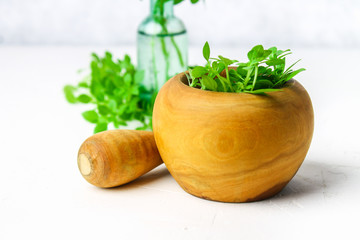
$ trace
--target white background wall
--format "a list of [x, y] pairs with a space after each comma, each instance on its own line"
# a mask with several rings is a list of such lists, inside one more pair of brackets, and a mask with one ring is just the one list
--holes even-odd
[[[257, 43], [289, 47], [322, 47], [345, 48], [360, 48], [360, 0], [221, 0], [207, 0], [194, 6], [187, 1], [176, 7], [175, 12], [185, 23], [189, 33], [190, 45], [200, 45], [208, 39], [213, 45], [227, 44], [228, 46], [253, 45]], [[141, 21], [149, 12], [149, 0], [26, 0], [0, 0], [0, 44], [40, 44], [81, 45], [105, 45], [134, 44], [136, 40], [136, 28]]]

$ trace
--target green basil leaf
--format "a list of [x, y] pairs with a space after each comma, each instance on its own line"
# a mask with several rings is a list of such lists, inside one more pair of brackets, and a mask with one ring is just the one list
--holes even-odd
[[90, 88], [89, 87], [88, 83], [84, 82], [80, 82], [78, 85], [78, 87], [86, 88]]
[[216, 78], [214, 79], [217, 84], [217, 90], [215, 91], [220, 92], [226, 92], [226, 88], [225, 90], [224, 87], [221, 82], [218, 78]]
[[95, 61], [96, 61], [100, 62], [100, 58], [99, 57], [96, 53], [92, 53], [91, 55]]
[[66, 85], [63, 90], [65, 95], [66, 100], [70, 103], [76, 103], [77, 101], [76, 97], [74, 96], [74, 92], [76, 89], [76, 88], [70, 85]]
[[203, 47], [203, 54], [204, 58], [208, 61], [210, 57], [210, 48], [208, 42], [206, 41], [205, 45]]
[[101, 105], [103, 104], [99, 105], [98, 106], [98, 110], [101, 115], [105, 116], [110, 113], [111, 113], [111, 109], [105, 105]]
[[265, 79], [258, 79], [256, 82], [254, 89], [265, 89], [272, 88], [274, 84], [270, 81]]
[[131, 86], [132, 80], [132, 75], [130, 73], [126, 73], [124, 76], [124, 83], [129, 86], [130, 84]]
[[241, 76], [236, 70], [232, 69], [231, 70], [230, 68], [229, 73], [230, 80], [237, 82], [240, 81], [244, 81], [244, 77]]
[[108, 123], [106, 122], [100, 122], [96, 124], [94, 131], [94, 133], [98, 133], [104, 131], [106, 131], [108, 127]]
[[258, 69], [258, 75], [262, 75], [266, 74], [268, 70], [273, 71], [269, 68], [267, 68], [263, 66], [259, 66]]
[[221, 61], [222, 61], [225, 66], [228, 66], [238, 61], [234, 60], [231, 60], [220, 55], [218, 56]]
[[116, 111], [117, 103], [114, 99], [110, 99], [108, 103], [108, 107], [112, 110], [111, 111], [115, 112]]
[[104, 99], [104, 93], [103, 86], [97, 81], [92, 81], [90, 89], [90, 91], [95, 97], [98, 101], [103, 101]]
[[211, 91], [216, 91], [217, 87], [217, 84], [215, 80], [206, 75], [203, 75], [201, 80], [200, 80], [202, 85], [206, 88], [204, 89], [213, 90]]
[[258, 45], [254, 47], [248, 53], [248, 59], [253, 63], [257, 63], [262, 61], [266, 59], [272, 52], [271, 50], [264, 50], [263, 46], [262, 45]]
[[249, 60], [253, 62], [257, 62], [258, 56], [262, 56], [264, 51], [264, 49], [262, 45], [257, 45], [255, 46], [249, 51], [247, 55]]
[[285, 59], [272, 59], [265, 62], [268, 66], [282, 65], [285, 65]]
[[207, 73], [207, 69], [204, 67], [200, 66], [196, 66], [190, 73], [192, 79], [200, 78], [202, 76]]
[[81, 95], [77, 97], [77, 100], [82, 103], [89, 103], [92, 99], [91, 97], [85, 94], [81, 94]]
[[84, 118], [86, 120], [92, 123], [96, 123], [98, 122], [98, 118], [99, 118], [97, 113], [93, 110], [89, 110], [91, 111], [86, 111], [82, 113], [82, 115]]
[[132, 87], [131, 92], [133, 95], [138, 96], [140, 92], [138, 87], [137, 86], [133, 86], [135, 87]]

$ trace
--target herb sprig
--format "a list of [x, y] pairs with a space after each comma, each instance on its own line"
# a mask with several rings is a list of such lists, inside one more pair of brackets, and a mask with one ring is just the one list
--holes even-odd
[[[305, 70], [303, 67], [297, 70], [292, 70], [292, 68], [299, 60], [286, 69], [285, 66], [285, 57], [291, 53], [290, 49], [283, 51], [273, 47], [266, 49], [261, 45], [257, 45], [250, 50], [247, 55], [249, 62], [242, 63], [237, 60], [232, 60], [219, 55], [218, 58], [210, 58], [210, 47], [207, 41], [203, 48], [203, 55], [206, 61], [206, 65], [189, 68], [189, 76], [187, 74], [189, 86], [206, 90], [222, 92], [240, 92], [265, 95], [266, 92], [281, 91], [281, 87], [288, 81], [301, 72]], [[236, 63], [239, 66], [235, 69], [228, 67]]]
[[77, 86], [67, 85], [64, 88], [64, 93], [66, 98], [69, 103], [80, 103], [93, 105], [93, 109], [83, 112], [82, 115], [88, 122], [96, 124], [94, 133], [100, 132], [108, 129], [108, 125], [112, 123], [116, 129], [122, 126], [126, 126], [128, 122], [135, 120], [139, 121], [143, 126], [137, 129], [152, 129], [152, 111], [156, 93], [148, 91], [142, 84], [144, 75], [142, 71], [138, 71], [132, 63], [130, 57], [126, 54], [123, 60], [118, 59], [114, 61], [111, 53], [106, 52], [104, 57], [100, 57], [94, 53], [92, 55], [92, 60], [90, 65], [91, 71], [90, 75], [86, 77]]
[[[161, 28], [161, 35], [167, 35], [169, 34], [168, 27], [168, 19], [165, 15], [165, 4], [172, 2], [176, 6], [185, 0], [154, 0], [154, 6], [151, 8], [152, 12], [152, 16], [153, 20], [159, 24]], [[170, 63], [173, 59], [169, 59], [169, 53], [171, 46], [166, 46], [168, 45], [164, 37], [159, 37], [162, 53], [165, 60], [165, 66], [164, 68], [165, 72], [166, 80], [173, 76], [169, 75]], [[187, 68], [178, 44], [177, 44], [173, 35], [169, 35], [172, 46], [176, 52], [180, 65], [185, 69]], [[199, 0], [190, 0], [191, 4], [195, 4], [199, 2]], [[155, 76], [156, 82], [158, 81], [156, 73]], [[155, 55], [154, 58], [155, 60]], [[160, 89], [155, 89], [158, 90]]]

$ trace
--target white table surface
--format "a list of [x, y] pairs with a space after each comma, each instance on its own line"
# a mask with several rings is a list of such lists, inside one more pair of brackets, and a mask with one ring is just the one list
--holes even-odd
[[[91, 50], [103, 54], [104, 47], [42, 47], [0, 46], [0, 128], [0, 239], [360, 239], [359, 229], [360, 201], [360, 81], [358, 63], [360, 50], [342, 50], [294, 49], [293, 59], [303, 58], [298, 67], [306, 67], [307, 71], [296, 77], [307, 89], [312, 99], [315, 112], [315, 130], [312, 145], [304, 162], [297, 174], [281, 193], [270, 199], [258, 202], [237, 204], [222, 203], [205, 200], [189, 195], [180, 188], [163, 165], [135, 181], [121, 187], [110, 189], [99, 189], [87, 183], [81, 176], [77, 167], [76, 159], [79, 146], [92, 132], [93, 126], [85, 122], [79, 114], [88, 107], [69, 105], [64, 98], [61, 88], [66, 84], [75, 84], [80, 78], [77, 70], [88, 66]], [[119, 46], [106, 48], [119, 56], [127, 51], [134, 57], [135, 47]], [[246, 55], [242, 49], [217, 49], [226, 56], [234, 57]], [[200, 48], [192, 48], [190, 54], [191, 64], [202, 63]]]

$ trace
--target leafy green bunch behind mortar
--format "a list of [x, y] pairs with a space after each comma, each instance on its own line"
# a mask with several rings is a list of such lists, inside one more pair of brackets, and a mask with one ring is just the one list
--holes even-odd
[[[190, 68], [188, 78], [189, 86], [213, 91], [224, 92], [229, 92], [261, 94], [264, 95], [266, 92], [281, 91], [281, 87], [288, 81], [300, 72], [306, 70], [302, 68], [297, 70], [291, 69], [299, 60], [289, 67], [285, 69], [285, 56], [291, 54], [290, 49], [283, 51], [273, 47], [266, 49], [261, 45], [257, 45], [250, 50], [247, 55], [249, 60], [248, 62], [242, 63], [237, 60], [231, 60], [220, 55], [216, 58], [210, 58], [210, 48], [208, 42], [206, 42], [203, 48], [203, 56], [207, 62], [205, 66], [198, 66]], [[229, 69], [229, 66], [236, 63], [239, 66], [235, 69]], [[219, 74], [225, 71], [225, 77]]]
[[106, 52], [104, 57], [102, 58], [93, 53], [90, 65], [91, 73], [75, 86], [67, 85], [64, 88], [65, 97], [69, 103], [76, 103], [91, 104], [94, 108], [82, 113], [83, 118], [91, 123], [96, 124], [94, 131], [95, 133], [107, 130], [110, 123], [116, 128], [123, 126], [127, 126], [128, 122], [136, 120], [140, 122], [142, 126], [136, 129], [140, 130], [151, 129], [152, 125], [152, 114], [153, 106], [156, 95], [148, 90], [142, 85], [143, 77], [143, 71], [138, 71], [132, 63], [130, 57], [126, 54], [123, 60], [118, 59], [114, 61], [110, 52]]

